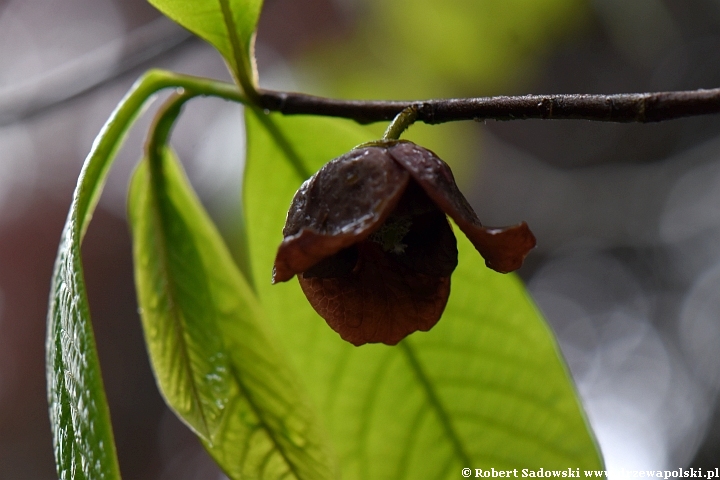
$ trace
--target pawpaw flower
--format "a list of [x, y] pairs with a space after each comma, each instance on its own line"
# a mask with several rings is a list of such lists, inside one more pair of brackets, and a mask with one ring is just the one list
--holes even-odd
[[446, 215], [452, 219], [484, 258], [489, 268], [505, 273], [518, 269], [529, 251], [535, 246], [535, 239], [526, 223], [504, 228], [484, 227], [456, 184], [450, 168], [432, 152], [411, 142], [393, 140], [359, 147], [329, 162], [299, 188], [292, 201], [283, 231], [284, 239], [278, 249], [273, 270], [273, 283], [287, 281], [297, 274], [303, 292], [312, 306], [343, 339], [355, 345], [380, 342], [392, 346], [414, 331], [428, 331], [440, 318], [450, 295], [450, 277], [458, 262], [456, 240]]

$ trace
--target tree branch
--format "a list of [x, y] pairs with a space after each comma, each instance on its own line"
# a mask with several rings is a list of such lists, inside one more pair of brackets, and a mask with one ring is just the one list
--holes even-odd
[[348, 118], [361, 123], [369, 123], [391, 120], [404, 109], [413, 106], [417, 109], [417, 120], [430, 124], [462, 120], [568, 119], [578, 119], [613, 122], [656, 122], [690, 116], [720, 113], [720, 88], [704, 90], [632, 94], [592, 95], [582, 94], [505, 96], [458, 99], [441, 99], [422, 101], [374, 101], [338, 100], [303, 94], [260, 90], [261, 108], [286, 114], [309, 114]]

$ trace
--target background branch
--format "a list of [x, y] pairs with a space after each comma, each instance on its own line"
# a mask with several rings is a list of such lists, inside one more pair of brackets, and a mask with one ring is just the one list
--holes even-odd
[[0, 127], [17, 122], [60, 105], [106, 83], [139, 66], [170, 51], [194, 38], [189, 32], [164, 17], [159, 18], [133, 30], [125, 36], [93, 49], [75, 59], [18, 83], [0, 86]]
[[366, 123], [391, 120], [404, 109], [411, 106], [416, 107], [418, 115], [417, 120], [429, 124], [435, 124], [460, 120], [577, 119], [612, 122], [656, 122], [690, 116], [720, 113], [720, 88], [705, 90], [630, 94], [596, 95], [581, 94], [505, 96], [456, 99], [441, 99], [422, 101], [373, 101], [339, 100], [301, 94], [260, 90], [261, 106], [267, 110], [280, 112], [284, 114], [312, 114], [347, 118]]

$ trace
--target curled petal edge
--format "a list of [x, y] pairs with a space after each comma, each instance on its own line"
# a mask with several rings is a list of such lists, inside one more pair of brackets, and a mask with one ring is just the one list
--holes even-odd
[[508, 273], [519, 269], [528, 253], [536, 246], [536, 240], [525, 221], [520, 224], [509, 227], [498, 228], [470, 225], [462, 226], [458, 225], [485, 260], [487, 266], [500, 273]]
[[458, 188], [449, 166], [431, 151], [406, 141], [399, 141], [388, 147], [393, 159], [401, 165], [422, 188], [435, 204], [447, 215], [452, 218], [460, 229], [468, 238], [485, 260], [488, 267], [500, 273], [508, 273], [519, 269], [528, 253], [536, 246], [536, 240], [525, 221], [518, 225], [506, 227], [486, 227], [482, 225], [474, 211]]

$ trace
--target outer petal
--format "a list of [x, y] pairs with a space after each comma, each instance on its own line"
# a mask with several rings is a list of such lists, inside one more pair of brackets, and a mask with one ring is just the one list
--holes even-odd
[[278, 250], [273, 275], [273, 282], [286, 281], [339, 251], [364, 239], [380, 226], [396, 206], [410, 179], [410, 175], [392, 159], [385, 148], [367, 147], [349, 152], [328, 163], [300, 187], [292, 202], [283, 233], [285, 237]]
[[499, 228], [487, 227], [482, 226], [474, 211], [457, 187], [449, 166], [432, 152], [411, 142], [399, 141], [387, 147], [393, 159], [403, 166], [436, 204], [441, 209], [453, 219], [483, 257], [488, 267], [504, 274], [516, 270], [521, 266], [526, 255], [536, 244], [535, 238], [525, 222], [515, 226]]

